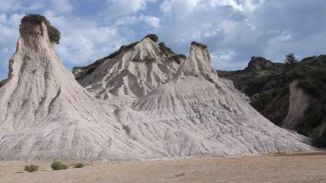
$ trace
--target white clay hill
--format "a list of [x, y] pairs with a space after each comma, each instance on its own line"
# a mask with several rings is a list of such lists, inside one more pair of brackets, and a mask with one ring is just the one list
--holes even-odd
[[57, 56], [48, 35], [47, 26], [44, 22], [22, 21], [16, 51], [10, 61], [9, 75], [0, 88], [0, 160], [52, 160], [56, 159], [67, 160], [115, 160], [152, 159], [210, 155], [245, 155], [288, 152], [313, 151], [312, 147], [307, 144], [308, 140], [304, 137], [274, 125], [250, 106], [245, 96], [235, 89], [230, 81], [219, 78], [213, 68], [208, 50], [205, 46], [195, 42], [191, 44], [190, 53], [187, 58], [177, 55], [153, 41], [148, 37], [139, 42], [123, 47], [114, 54], [87, 67], [80, 67], [75, 69], [77, 81], [69, 70], [65, 68]]

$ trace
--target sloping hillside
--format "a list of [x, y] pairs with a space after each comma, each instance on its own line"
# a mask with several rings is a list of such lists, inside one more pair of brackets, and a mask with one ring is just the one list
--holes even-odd
[[[274, 63], [261, 57], [253, 57], [245, 69], [237, 71], [218, 71], [220, 76], [231, 79], [236, 87], [245, 93], [250, 97], [251, 103], [254, 107], [266, 117], [276, 124], [283, 127], [292, 128], [296, 130], [300, 133], [308, 136], [313, 137], [315, 145], [319, 147], [326, 146], [326, 116], [324, 115], [326, 112], [326, 56], [324, 55], [304, 58], [302, 61], [290, 64]], [[304, 92], [303, 96], [308, 96], [310, 99], [301, 121], [296, 121], [296, 125], [288, 125], [287, 117], [290, 106], [289, 102], [290, 96], [290, 84], [295, 81], [297, 84], [294, 88], [302, 89]], [[297, 99], [292, 97], [292, 100], [296, 100], [300, 103], [305, 97], [298, 95]]]

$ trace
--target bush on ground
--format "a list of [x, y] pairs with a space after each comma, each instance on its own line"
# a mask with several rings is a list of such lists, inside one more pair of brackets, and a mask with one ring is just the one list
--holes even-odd
[[68, 167], [68, 165], [64, 164], [63, 163], [59, 161], [56, 161], [51, 164], [51, 168], [54, 170], [61, 170], [69, 168]]
[[38, 171], [39, 167], [39, 166], [31, 164], [32, 165], [29, 165], [25, 166], [24, 170], [28, 172], [34, 172]]
[[74, 165], [74, 168], [82, 168], [86, 166], [82, 163], [78, 163]]

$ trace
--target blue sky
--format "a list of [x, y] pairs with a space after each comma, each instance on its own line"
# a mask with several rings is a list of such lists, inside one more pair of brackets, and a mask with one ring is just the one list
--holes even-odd
[[277, 61], [281, 61], [287, 53], [293, 52], [300, 58], [313, 55], [326, 54], [326, 0], [160, 0], [45, 0], [0, 0], [0, 78], [6, 78], [8, 62], [15, 49], [15, 45], [19, 35], [18, 30], [20, 20], [26, 13], [37, 13], [45, 15], [62, 33], [61, 43], [55, 47], [61, 59], [67, 67], [88, 64], [111, 53], [122, 45], [142, 39], [147, 33], [155, 33], [170, 47], [178, 53], [188, 54], [190, 42], [194, 40], [207, 44], [211, 53], [215, 68], [230, 70], [243, 68], [252, 56], [262, 56]]

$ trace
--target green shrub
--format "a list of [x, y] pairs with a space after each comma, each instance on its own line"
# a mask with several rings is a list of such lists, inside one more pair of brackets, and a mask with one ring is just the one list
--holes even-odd
[[184, 55], [179, 54], [177, 55], [172, 55], [170, 58], [174, 60], [179, 64], [181, 64], [182, 60], [181, 62], [182, 57], [184, 59], [186, 59], [182, 56]]
[[157, 42], [158, 42], [159, 39], [157, 35], [155, 34], [149, 34], [144, 37], [146, 38], [150, 38], [152, 41]]
[[78, 163], [74, 165], [74, 168], [82, 168], [86, 166], [82, 163]]
[[194, 41], [193, 42], [192, 40], [191, 45], [195, 45], [204, 49], [208, 48], [206, 47], [208, 46], [201, 43]]
[[28, 172], [34, 172], [38, 171], [39, 167], [39, 166], [31, 164], [32, 165], [29, 165], [25, 166], [24, 170]]
[[64, 164], [63, 163], [59, 161], [56, 161], [51, 164], [51, 168], [54, 170], [61, 170], [69, 168], [68, 167], [68, 165]]
[[48, 28], [48, 32], [49, 38], [51, 42], [55, 42], [56, 44], [60, 44], [59, 43], [61, 36], [60, 32], [59, 31], [56, 27], [50, 26], [52, 27]]
[[322, 133], [320, 134], [322, 135], [319, 135], [313, 138], [312, 140], [313, 146], [320, 148], [325, 148], [326, 146], [326, 130], [324, 129]]
[[302, 79], [304, 80], [300, 80], [297, 86], [304, 89], [305, 92], [312, 96], [318, 96], [316, 97], [320, 96], [319, 91], [320, 84], [318, 87], [318, 82], [317, 84], [316, 80], [306, 79]]
[[36, 14], [28, 14], [22, 18], [21, 23], [22, 24], [26, 22], [31, 22], [35, 24], [41, 24], [42, 22], [47, 26], [49, 38], [51, 42], [55, 42], [56, 44], [60, 44], [59, 43], [61, 36], [60, 32], [59, 31], [56, 27], [52, 26], [51, 24], [44, 16]]
[[[289, 106], [289, 84], [294, 81], [298, 81], [297, 87], [301, 88], [312, 98], [309, 102], [309, 106], [306, 110], [303, 119], [299, 121], [295, 127], [295, 130], [299, 133], [312, 138], [313, 140], [313, 144], [317, 147], [326, 147], [326, 132], [320, 133], [320, 127], [326, 126], [326, 56], [324, 55], [306, 58], [299, 62], [292, 53], [286, 56], [286, 64], [273, 63], [271, 68], [264, 68], [261, 71], [257, 72], [249, 70], [243, 70], [230, 72], [220, 72], [219, 75], [233, 80], [235, 87], [247, 94], [250, 98], [252, 106], [271, 121], [278, 125], [281, 125], [287, 114]], [[319, 134], [315, 134], [317, 130]]]
[[297, 128], [296, 128], [298, 132], [304, 135], [309, 136], [310, 136], [316, 127], [320, 126], [323, 122], [323, 116], [324, 118], [323, 111], [323, 107], [319, 104], [314, 102], [314, 103], [311, 104], [309, 108], [306, 109], [305, 114], [305, 115], [302, 122], [298, 124]]
[[160, 42], [159, 45], [160, 50], [166, 55], [169, 56], [173, 56], [175, 54], [171, 49], [166, 46], [164, 42]]
[[290, 54], [286, 55], [286, 58], [284, 62], [286, 63], [284, 64], [295, 64], [299, 62], [293, 53], [288, 53]]

